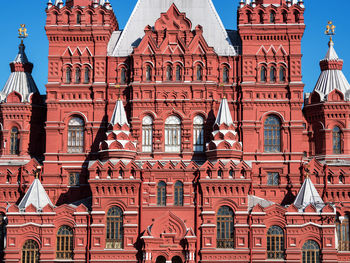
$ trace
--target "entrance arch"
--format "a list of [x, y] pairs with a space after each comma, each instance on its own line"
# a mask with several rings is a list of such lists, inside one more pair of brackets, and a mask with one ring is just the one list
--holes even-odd
[[178, 256], [174, 256], [172, 259], [172, 263], [183, 263], [182, 258]]
[[166, 263], [166, 258], [163, 256], [158, 256], [156, 260], [156, 263]]

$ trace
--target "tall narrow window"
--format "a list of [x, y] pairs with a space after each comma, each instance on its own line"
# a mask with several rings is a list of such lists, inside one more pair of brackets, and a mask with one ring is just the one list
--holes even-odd
[[272, 12], [270, 14], [270, 23], [275, 23], [275, 14], [276, 13]]
[[337, 126], [336, 125], [333, 129], [333, 153], [336, 154], [342, 154], [342, 133], [341, 129]]
[[151, 66], [147, 65], [146, 70], [146, 81], [151, 81], [152, 77], [152, 70]]
[[119, 207], [113, 206], [115, 207], [110, 208], [107, 213], [107, 219], [106, 240], [106, 248], [111, 249], [121, 249], [123, 246], [123, 212]]
[[224, 83], [228, 83], [229, 81], [229, 71], [227, 67], [225, 66], [223, 69], [223, 81]]
[[319, 246], [316, 242], [312, 240], [308, 240], [308, 241], [304, 243], [302, 250], [302, 263], [320, 263], [320, 250]]
[[283, 19], [283, 23], [287, 23], [288, 17], [288, 15], [286, 11], [283, 11], [282, 14]]
[[120, 76], [120, 80], [121, 84], [125, 84], [126, 82], [126, 69], [125, 68], [121, 68]]
[[75, 71], [75, 83], [78, 84], [81, 82], [81, 70], [78, 66]]
[[166, 206], [166, 183], [164, 181], [160, 181], [158, 184], [157, 189], [157, 205], [160, 206]]
[[183, 206], [183, 183], [181, 181], [177, 181], [175, 184], [174, 189], [174, 205], [177, 206]]
[[337, 234], [338, 242], [338, 251], [350, 251], [350, 239], [349, 222], [349, 218], [346, 214], [342, 219], [341, 221], [339, 217], [338, 216], [336, 223]]
[[259, 13], [259, 18], [260, 24], [263, 24], [264, 22], [264, 14], [261, 10]]
[[182, 69], [180, 65], [177, 65], [176, 68], [176, 81], [181, 81], [182, 79]]
[[181, 151], [181, 123], [180, 119], [175, 116], [171, 116], [166, 119], [165, 124], [165, 152], [173, 152], [177, 153]]
[[248, 11], [247, 14], [247, 21], [248, 23], [252, 23], [252, 13]]
[[300, 13], [297, 11], [294, 12], [295, 22], [298, 23], [300, 22]]
[[281, 127], [279, 119], [275, 116], [271, 115], [265, 120], [264, 127], [264, 151], [267, 152], [280, 152], [281, 149], [281, 145], [280, 134]]
[[204, 119], [200, 116], [196, 115], [193, 122], [193, 138], [194, 152], [203, 152], [204, 150]]
[[68, 226], [61, 226], [57, 233], [57, 241], [56, 248], [57, 246], [56, 254], [56, 258], [59, 259], [73, 259], [73, 230]]
[[37, 242], [33, 240], [27, 240], [24, 244], [22, 248], [22, 263], [38, 263], [39, 261], [39, 247]]
[[267, 71], [265, 66], [262, 66], [261, 68], [260, 81], [262, 82], [266, 82]]
[[17, 127], [13, 127], [11, 130], [10, 141], [10, 154], [13, 155], [18, 155], [19, 153], [19, 145], [20, 141], [19, 136], [19, 132]]
[[267, 251], [268, 259], [283, 259], [284, 257], [284, 234], [282, 229], [278, 226], [273, 226], [269, 228], [267, 235]]
[[286, 71], [284, 67], [280, 67], [279, 74], [279, 81], [281, 82], [285, 82], [286, 80]]
[[77, 117], [72, 117], [74, 118], [71, 118], [68, 124], [68, 153], [82, 153], [84, 150], [84, 122], [81, 118]]
[[222, 206], [218, 211], [217, 216], [217, 248], [233, 248], [234, 246], [234, 228], [233, 211], [230, 207], [226, 206]]
[[196, 80], [198, 81], [202, 81], [203, 77], [202, 74], [203, 76], [203, 71], [201, 66], [199, 65], [198, 64], [196, 71]]
[[71, 83], [72, 79], [72, 71], [70, 67], [67, 67], [66, 72], [66, 83], [69, 84]]
[[69, 178], [68, 185], [71, 186], [79, 186], [80, 184], [80, 173], [74, 172], [75, 173], [71, 173], [69, 174]]
[[146, 116], [143, 118], [142, 125], [142, 151], [145, 152], [152, 152], [153, 148], [153, 120], [150, 116]]
[[173, 79], [173, 74], [172, 67], [169, 65], [168, 64], [166, 71], [166, 80], [168, 81], [172, 81]]
[[81, 13], [78, 12], [77, 15], [76, 19], [77, 17], [77, 21], [76, 21], [79, 26], [81, 23]]
[[90, 83], [90, 69], [89, 67], [85, 67], [84, 78], [84, 83], [86, 84]]
[[275, 67], [271, 67], [270, 72], [270, 82], [275, 83], [276, 81], [276, 68]]
[[278, 186], [280, 183], [280, 177], [278, 172], [268, 172], [268, 177], [267, 184], [273, 186]]

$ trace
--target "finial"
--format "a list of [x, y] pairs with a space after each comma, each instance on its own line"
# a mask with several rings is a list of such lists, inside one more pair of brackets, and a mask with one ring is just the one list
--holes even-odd
[[27, 31], [27, 27], [26, 29], [25, 24], [21, 24], [19, 29], [18, 30], [19, 36], [17, 37], [21, 39], [21, 44], [23, 44], [23, 39], [27, 38], [28, 36]]
[[329, 47], [334, 45], [333, 38], [333, 37], [335, 34], [335, 30], [336, 26], [334, 25], [332, 21], [328, 21], [328, 25], [327, 23], [325, 34], [329, 36], [330, 36]]
[[35, 179], [39, 179], [39, 178], [41, 171], [42, 167], [41, 166], [37, 166], [36, 168], [35, 175]]

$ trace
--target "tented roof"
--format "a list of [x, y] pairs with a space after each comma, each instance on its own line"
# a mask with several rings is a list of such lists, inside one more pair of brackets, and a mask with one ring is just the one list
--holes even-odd
[[233, 123], [231, 113], [229, 108], [228, 103], [226, 98], [223, 98], [220, 105], [216, 120], [214, 125], [216, 124], [219, 126], [223, 124], [225, 124], [228, 126], [233, 125]]
[[294, 204], [297, 208], [302, 210], [311, 204], [315, 207], [318, 211], [322, 209], [325, 205], [323, 201], [309, 177], [307, 177], [304, 182], [294, 202]]
[[219, 55], [233, 56], [237, 55], [230, 38], [211, 0], [138, 0], [133, 12], [130, 17], [125, 28], [119, 38], [119, 34], [113, 34], [110, 41], [108, 53], [111, 56], [127, 56], [131, 54], [134, 47], [137, 47], [144, 35], [144, 29], [147, 25], [154, 26], [155, 22], [159, 18], [161, 13], [165, 13], [174, 2], [180, 12], [185, 13], [187, 18], [192, 22], [192, 29], [194, 30], [197, 25], [201, 25], [203, 28], [203, 35], [209, 46], [214, 48], [215, 52]]
[[118, 124], [121, 126], [123, 126], [125, 124], [129, 125], [126, 114], [124, 106], [122, 100], [119, 99], [116, 104], [114, 110], [113, 114], [111, 118], [110, 124], [113, 126], [117, 124]]

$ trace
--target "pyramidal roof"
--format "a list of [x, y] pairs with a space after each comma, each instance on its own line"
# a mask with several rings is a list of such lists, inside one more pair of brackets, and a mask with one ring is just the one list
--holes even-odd
[[122, 33], [116, 31], [112, 36], [109, 46], [108, 54], [111, 56], [126, 56], [131, 54], [134, 47], [137, 47], [144, 35], [144, 29], [147, 25], [154, 26], [157, 19], [159, 19], [161, 13], [165, 13], [170, 8], [172, 4], [175, 4], [180, 12], [185, 13], [187, 18], [192, 22], [192, 29], [194, 30], [197, 25], [201, 25], [203, 28], [203, 35], [209, 46], [214, 48], [215, 52], [219, 55], [233, 56], [237, 54], [232, 44], [228, 34], [224, 27], [222, 22], [211, 0], [138, 0], [138, 1]]
[[226, 98], [223, 98], [220, 105], [216, 120], [214, 126], [215, 124], [219, 126], [223, 124], [225, 124], [228, 126], [233, 125], [233, 123], [231, 113], [229, 108], [228, 103]]
[[26, 193], [21, 201], [18, 206], [20, 210], [25, 210], [28, 206], [32, 204], [33, 206], [37, 208], [37, 210], [42, 210], [45, 206], [49, 204], [53, 207], [53, 205], [39, 179], [35, 179]]
[[113, 114], [111, 118], [110, 124], [113, 126], [115, 126], [116, 124], [120, 124], [118, 125], [122, 126], [125, 124], [129, 126], [129, 123], [128, 123], [126, 114], [125, 109], [123, 103], [121, 99], [119, 99], [116, 104], [114, 110]]
[[4, 87], [0, 93], [1, 102], [2, 101], [6, 100], [7, 96], [14, 91], [18, 93], [22, 96], [22, 102], [29, 102], [31, 94], [35, 93], [39, 93], [39, 92], [31, 74], [32, 73], [33, 65], [29, 62], [25, 53], [25, 47], [22, 42], [19, 46], [19, 51], [14, 61], [10, 63], [11, 73]]
[[316, 189], [314, 185], [309, 177], [307, 177], [299, 191], [299, 192], [294, 202], [294, 204], [298, 209], [302, 210], [308, 206], [308, 205], [312, 204], [318, 211], [322, 209], [325, 205], [322, 199]]
[[338, 56], [335, 50], [333, 41], [330, 41], [328, 50], [326, 55], [324, 59], [320, 62], [322, 71], [314, 89], [320, 96], [322, 102], [323, 101], [327, 100], [327, 96], [334, 90], [336, 89], [343, 94], [346, 101], [350, 101], [350, 85], [348, 81], [342, 71], [343, 62]]

